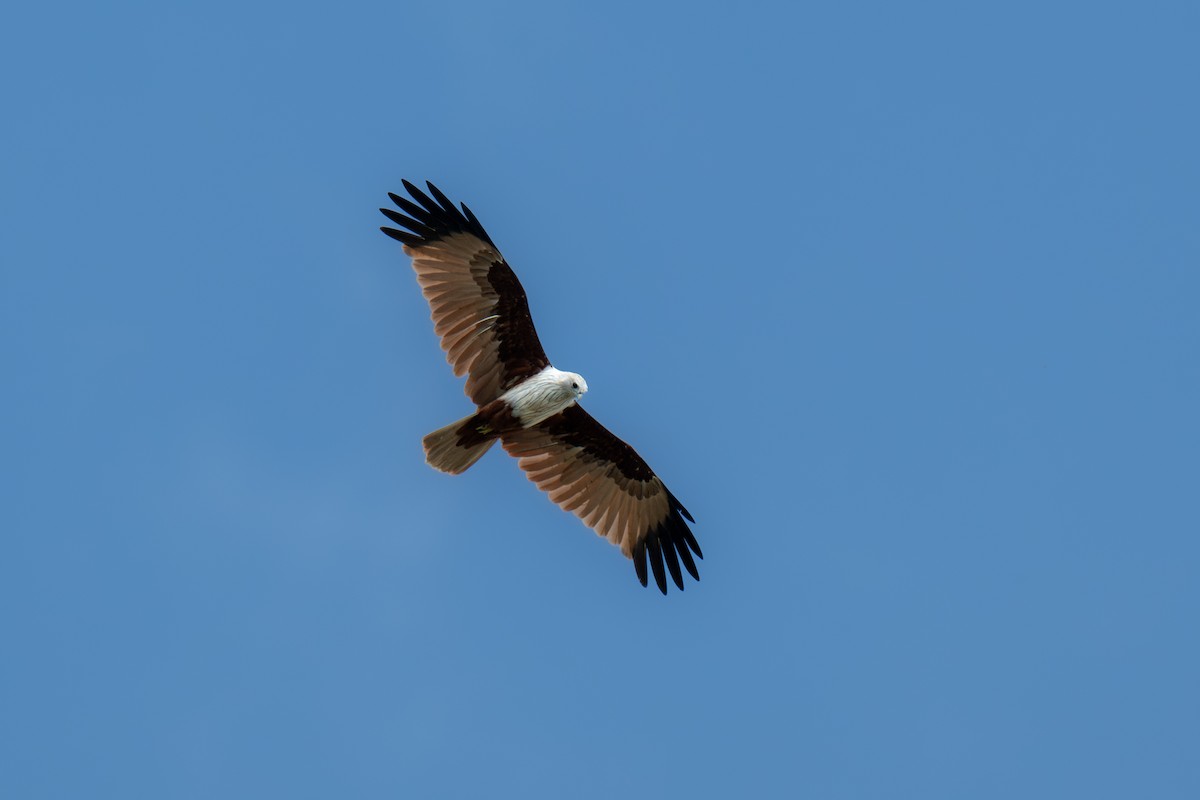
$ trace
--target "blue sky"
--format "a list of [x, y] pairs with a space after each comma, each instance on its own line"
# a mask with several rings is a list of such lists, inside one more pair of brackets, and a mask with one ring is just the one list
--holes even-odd
[[[1200, 514], [1200, 148], [1200, 16], [1194, 3], [643, 4], [631, 3], [64, 4], [9, 9], [0, 39], [5, 120], [0, 127], [0, 366], [3, 370], [0, 598], [0, 794], [6, 797], [692, 797], [1200, 797]], [[628, 561], [546, 500], [499, 451], [456, 479], [425, 466], [419, 438], [470, 410], [438, 347], [410, 267], [376, 210], [404, 178], [432, 181], [472, 207], [522, 278], [550, 358], [589, 380], [588, 410], [641, 451], [696, 517], [702, 581], [665, 598], [638, 585]]]

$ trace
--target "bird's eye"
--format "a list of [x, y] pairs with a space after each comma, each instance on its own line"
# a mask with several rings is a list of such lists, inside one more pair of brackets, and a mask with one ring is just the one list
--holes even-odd
[[572, 388], [578, 389], [578, 385], [577, 382], [573, 382], [572, 384]]

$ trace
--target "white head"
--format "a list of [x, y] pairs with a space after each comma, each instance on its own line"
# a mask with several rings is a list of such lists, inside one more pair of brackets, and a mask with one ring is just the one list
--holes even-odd
[[583, 377], [577, 373], [567, 372], [562, 372], [560, 375], [560, 382], [564, 389], [572, 396], [574, 400], [578, 400], [588, 389], [587, 384]]

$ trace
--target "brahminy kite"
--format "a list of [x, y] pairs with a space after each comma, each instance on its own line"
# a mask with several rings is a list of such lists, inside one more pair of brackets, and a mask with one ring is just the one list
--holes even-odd
[[692, 554], [702, 559], [701, 549], [685, 521], [695, 520], [631, 446], [607, 430], [577, 403], [588, 387], [581, 375], [556, 369], [545, 354], [532, 321], [525, 291], [495, 244], [465, 203], [457, 208], [436, 186], [428, 182], [429, 196], [408, 181], [402, 181], [412, 200], [390, 193], [389, 197], [404, 213], [380, 208], [386, 217], [407, 231], [383, 226], [382, 232], [404, 244], [431, 312], [434, 327], [456, 377], [466, 375], [465, 393], [478, 408], [475, 412], [423, 438], [427, 462], [440, 471], [459, 475], [473, 464], [498, 440], [533, 482], [561, 508], [571, 512], [633, 560], [638, 580], [647, 586], [647, 558], [660, 592], [667, 594], [667, 571], [680, 591], [684, 588], [681, 566], [696, 580], [700, 580]]

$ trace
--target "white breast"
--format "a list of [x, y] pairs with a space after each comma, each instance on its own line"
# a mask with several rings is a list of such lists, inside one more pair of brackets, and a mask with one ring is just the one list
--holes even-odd
[[511, 408], [514, 415], [526, 429], [556, 414], [575, 403], [575, 394], [564, 386], [563, 379], [567, 374], [550, 366], [504, 393], [500, 399], [505, 400]]

